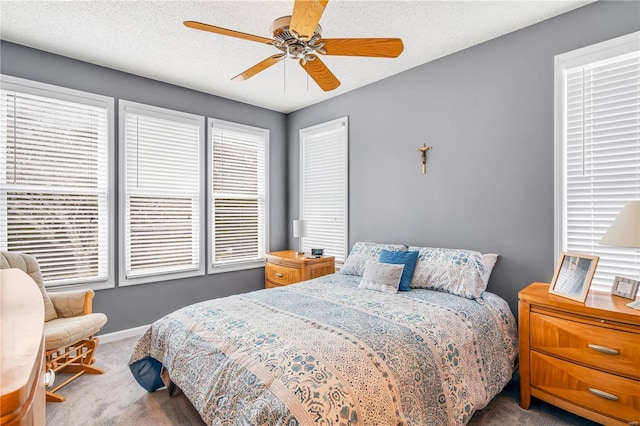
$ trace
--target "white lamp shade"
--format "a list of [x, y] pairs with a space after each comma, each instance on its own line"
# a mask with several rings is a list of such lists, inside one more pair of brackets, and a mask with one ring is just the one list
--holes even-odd
[[621, 247], [640, 248], [640, 200], [636, 200], [627, 202], [601, 240], [600, 244], [605, 245]]
[[293, 237], [295, 238], [306, 237], [307, 235], [307, 222], [304, 220], [293, 220]]

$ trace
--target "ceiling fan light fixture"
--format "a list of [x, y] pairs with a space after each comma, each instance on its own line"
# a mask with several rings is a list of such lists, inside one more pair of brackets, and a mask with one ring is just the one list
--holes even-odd
[[273, 45], [279, 49], [292, 59], [304, 59], [305, 61], [310, 54], [317, 52], [323, 53], [322, 47], [325, 45], [319, 41], [321, 40], [322, 27], [318, 24], [314, 33], [310, 38], [306, 39], [301, 38], [295, 31], [290, 28], [291, 16], [284, 16], [277, 19], [272, 23], [271, 28], [273, 39]]
[[305, 41], [309, 42], [314, 39], [318, 40], [321, 38], [322, 28], [320, 24], [317, 24], [315, 31], [311, 37], [301, 37], [292, 29], [290, 27], [292, 16], [288, 15], [276, 19], [273, 22], [270, 29], [274, 39], [277, 41], [287, 42], [289, 40], [294, 39], [300, 41]]

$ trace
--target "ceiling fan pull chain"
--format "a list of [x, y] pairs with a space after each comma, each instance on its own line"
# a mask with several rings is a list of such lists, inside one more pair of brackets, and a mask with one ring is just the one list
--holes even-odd
[[286, 61], [287, 63], [286, 56], [284, 61], [283, 59], [283, 93], [286, 93]]

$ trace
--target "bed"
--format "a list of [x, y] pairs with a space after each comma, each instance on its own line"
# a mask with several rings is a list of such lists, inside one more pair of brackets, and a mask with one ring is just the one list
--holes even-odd
[[[354, 261], [361, 274], [333, 274], [298, 284], [201, 302], [176, 311], [155, 322], [138, 342], [129, 365], [134, 376], [145, 389], [153, 391], [170, 383], [180, 388], [208, 425], [453, 425], [466, 424], [476, 410], [482, 409], [511, 380], [517, 355], [517, 343], [515, 321], [506, 301], [485, 290], [478, 297], [468, 298], [439, 289], [414, 287], [409, 291], [388, 292], [363, 288], [372, 259], [376, 259], [382, 248]], [[415, 279], [424, 279], [425, 269], [420, 270], [420, 261], [434, 264], [433, 257], [423, 256], [417, 262]], [[475, 265], [477, 274], [483, 275], [482, 265]], [[442, 276], [442, 270], [435, 269], [436, 275]]]

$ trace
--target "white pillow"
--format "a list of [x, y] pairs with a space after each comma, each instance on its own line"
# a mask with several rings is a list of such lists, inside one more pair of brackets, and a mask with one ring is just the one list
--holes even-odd
[[340, 274], [363, 276], [364, 270], [367, 263], [371, 261], [377, 262], [382, 250], [395, 251], [406, 251], [408, 246], [397, 244], [385, 244], [369, 242], [356, 242], [340, 270]]
[[482, 257], [484, 265], [484, 272], [482, 278], [486, 287], [490, 278], [491, 273], [494, 266], [497, 261], [499, 254], [482, 254]]
[[423, 247], [409, 247], [409, 251], [419, 250], [418, 259], [410, 287], [413, 289], [420, 288], [445, 292], [471, 299], [478, 299], [486, 287], [483, 277], [485, 268], [481, 253], [470, 250]]
[[404, 266], [403, 264], [392, 264], [372, 262], [368, 262], [365, 267], [363, 276], [358, 286], [361, 289], [366, 289], [389, 293], [397, 293]]

